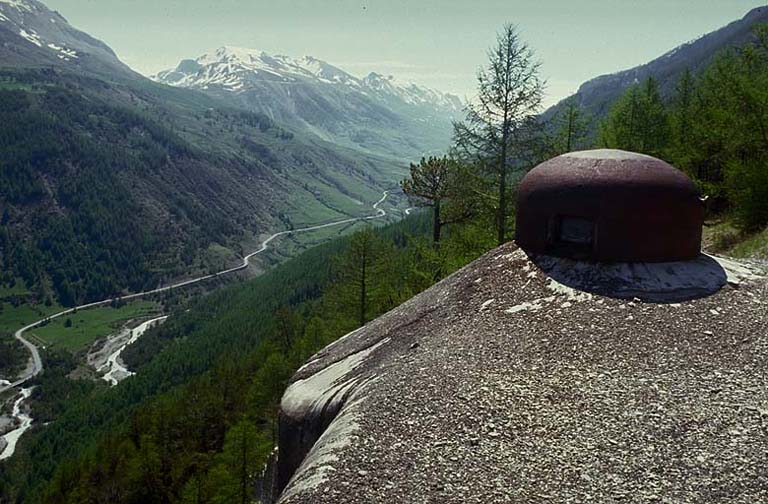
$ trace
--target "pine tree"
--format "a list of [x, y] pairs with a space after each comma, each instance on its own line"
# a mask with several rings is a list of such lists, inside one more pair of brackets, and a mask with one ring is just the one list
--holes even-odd
[[465, 204], [469, 201], [461, 196], [462, 189], [457, 162], [446, 157], [436, 157], [422, 158], [419, 163], [410, 165], [410, 178], [402, 181], [401, 186], [405, 194], [409, 196], [416, 206], [431, 208], [433, 213], [432, 226], [432, 238], [435, 245], [439, 244], [444, 226], [460, 222], [469, 218], [472, 212], [471, 205]]

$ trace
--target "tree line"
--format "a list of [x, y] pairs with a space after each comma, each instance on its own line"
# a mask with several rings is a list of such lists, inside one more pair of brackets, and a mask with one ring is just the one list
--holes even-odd
[[402, 189], [419, 206], [430, 208], [433, 216], [433, 243], [439, 244], [445, 228], [449, 224], [473, 225], [494, 231], [496, 245], [508, 240], [514, 209], [515, 188], [526, 172], [539, 163], [559, 154], [597, 147], [614, 148], [648, 154], [666, 160], [689, 175], [707, 198], [709, 215], [725, 215], [746, 232], [760, 230], [768, 224], [768, 25], [755, 25], [753, 41], [742, 47], [728, 49], [716, 55], [711, 64], [695, 75], [686, 68], [670, 96], [663, 96], [654, 77], [629, 87], [612, 106], [604, 119], [598, 120], [583, 109], [574, 97], [567, 99], [557, 115], [544, 122], [539, 113], [545, 83], [539, 76], [540, 64], [513, 25], [507, 25], [499, 34], [495, 45], [488, 51], [488, 62], [478, 73], [478, 95], [468, 106], [465, 120], [456, 123], [453, 147], [446, 156], [426, 158], [410, 166], [410, 178], [402, 182]]

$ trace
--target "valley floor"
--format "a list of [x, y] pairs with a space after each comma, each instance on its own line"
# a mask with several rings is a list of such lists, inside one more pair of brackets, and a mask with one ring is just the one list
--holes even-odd
[[[166, 316], [149, 317], [159, 311], [157, 303], [149, 301], [136, 301], [117, 307], [124, 300], [140, 298], [195, 284], [224, 275], [248, 269], [252, 259], [268, 250], [271, 242], [281, 237], [346, 226], [352, 227], [358, 223], [386, 218], [387, 211], [379, 207], [389, 198], [389, 191], [384, 191], [380, 199], [372, 205], [373, 214], [361, 217], [353, 217], [274, 233], [265, 239], [256, 250], [243, 258], [241, 264], [215, 273], [189, 279], [156, 289], [58, 311], [52, 306], [38, 319], [25, 325], [14, 333], [14, 337], [23, 343], [33, 353], [30, 363], [18, 378], [8, 377], [0, 383], [0, 394], [21, 386], [43, 370], [43, 364], [38, 355], [39, 350], [52, 346], [59, 347], [69, 352], [81, 354], [99, 338], [106, 337], [102, 347], [83, 356], [84, 362], [105, 380], [114, 385], [132, 374], [123, 364], [120, 355], [126, 346], [134, 342], [152, 325], [165, 320]], [[0, 418], [6, 428], [0, 430], [2, 446], [2, 458], [8, 458], [13, 454], [17, 441], [31, 425], [33, 421], [24, 402], [31, 394], [31, 388], [25, 388], [13, 404], [12, 412]], [[128, 326], [113, 334], [119, 323], [142, 315], [145, 319], [136, 328]], [[22, 319], [21, 324], [28, 322]]]

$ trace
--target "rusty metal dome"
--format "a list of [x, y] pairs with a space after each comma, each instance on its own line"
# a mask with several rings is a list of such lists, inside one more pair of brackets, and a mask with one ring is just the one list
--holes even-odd
[[516, 242], [527, 252], [603, 262], [659, 262], [689, 260], [700, 255], [701, 238], [704, 210], [698, 189], [686, 175], [667, 163], [651, 156], [618, 150], [602, 149], [565, 154], [540, 164], [525, 176], [519, 188], [517, 213]]

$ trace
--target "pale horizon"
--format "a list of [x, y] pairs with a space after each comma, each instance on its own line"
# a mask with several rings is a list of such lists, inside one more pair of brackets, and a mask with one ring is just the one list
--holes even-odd
[[496, 32], [508, 21], [514, 24], [542, 62], [541, 77], [548, 82], [543, 107], [551, 106], [571, 94], [586, 80], [643, 64], [680, 45], [743, 17], [751, 9], [766, 4], [757, 0], [719, 0], [703, 3], [693, 0], [651, 0], [640, 5], [628, 0], [609, 2], [586, 0], [578, 5], [562, 0], [485, 0], [472, 3], [434, 0], [385, 2], [342, 0], [319, 3], [309, 0], [288, 0], [281, 2], [230, 0], [170, 0], [160, 1], [138, 0], [129, 3], [119, 0], [47, 0], [48, 7], [57, 10], [76, 27], [106, 42], [126, 64], [146, 77], [177, 66], [182, 59], [194, 59], [221, 46], [235, 46], [295, 57], [314, 56], [359, 77], [375, 72], [458, 95], [464, 100], [474, 95], [477, 69], [484, 63], [486, 49], [493, 44]]

